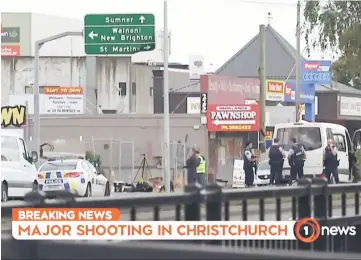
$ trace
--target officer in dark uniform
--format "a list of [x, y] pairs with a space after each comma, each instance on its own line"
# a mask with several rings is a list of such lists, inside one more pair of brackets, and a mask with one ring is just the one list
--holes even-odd
[[282, 174], [284, 159], [284, 152], [281, 146], [278, 144], [279, 140], [278, 138], [275, 138], [273, 144], [270, 148], [269, 153], [270, 174], [270, 185], [277, 184], [275, 185], [279, 185], [281, 184]]
[[325, 171], [329, 184], [331, 181], [331, 175], [334, 177], [335, 183], [339, 183], [339, 179], [338, 172], [339, 161], [337, 157], [337, 148], [335, 147], [332, 139], [330, 139], [329, 138], [327, 147], [325, 148], [324, 155], [324, 163]]
[[304, 148], [301, 144], [298, 144], [295, 138], [291, 138], [291, 141], [292, 145], [289, 151], [288, 160], [291, 168], [290, 173], [293, 181], [295, 181], [298, 177], [299, 179], [303, 177], [304, 173], [303, 171], [304, 163], [306, 156]]
[[246, 187], [250, 187], [254, 185], [254, 169], [256, 162], [256, 156], [254, 156], [251, 150], [252, 148], [252, 143], [247, 141], [245, 151], [243, 157], [244, 164], [245, 178], [245, 185]]

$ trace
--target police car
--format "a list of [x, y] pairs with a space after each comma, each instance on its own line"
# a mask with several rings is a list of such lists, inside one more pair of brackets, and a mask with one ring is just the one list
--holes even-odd
[[39, 168], [37, 176], [38, 186], [39, 189], [50, 194], [60, 190], [63, 190], [71, 192], [83, 197], [102, 196], [110, 196], [110, 188], [108, 179], [101, 174], [97, 172], [96, 168], [92, 164], [86, 160], [80, 159], [69, 159], [65, 160], [60, 160], [48, 161]]

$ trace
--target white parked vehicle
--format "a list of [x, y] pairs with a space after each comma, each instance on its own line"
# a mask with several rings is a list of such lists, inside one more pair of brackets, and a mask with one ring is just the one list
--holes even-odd
[[[343, 126], [336, 124], [312, 122], [301, 122], [297, 123], [276, 124], [274, 131], [274, 138], [279, 138], [279, 144], [282, 145], [286, 153], [286, 156], [290, 148], [290, 138], [296, 138], [298, 144], [303, 145], [306, 153], [306, 158], [304, 168], [304, 174], [307, 176], [312, 176], [314, 177], [321, 174], [323, 170], [323, 156], [325, 148], [326, 148], [328, 139], [333, 139], [338, 151], [339, 166], [338, 169], [340, 182], [352, 182], [354, 174], [349, 172], [355, 170], [352, 166], [352, 159], [354, 155], [354, 146], [352, 143], [348, 130]], [[284, 165], [284, 171], [290, 168], [287, 158], [286, 157]], [[289, 177], [289, 173], [288, 171], [285, 177]]]
[[2, 182], [1, 191], [1, 201], [6, 201], [10, 198], [23, 198], [26, 193], [36, 190], [38, 185], [36, 179], [37, 171], [34, 164], [38, 159], [37, 153], [35, 152], [30, 153], [23, 138], [16, 133], [7, 132], [1, 134], [1, 184]]
[[102, 196], [110, 196], [110, 188], [108, 179], [101, 174], [97, 172], [96, 168], [92, 164], [86, 160], [80, 159], [67, 159], [65, 160], [60, 160], [48, 161], [41, 166], [38, 171], [37, 178], [39, 185], [39, 189], [50, 194], [56, 191], [63, 190], [68, 191], [83, 197]]
[[254, 184], [261, 186], [262, 185], [268, 185], [270, 182], [270, 169], [269, 160], [265, 160], [260, 162], [257, 167], [257, 173]]
[[[255, 184], [259, 186], [268, 185], [270, 184], [270, 169], [269, 160], [264, 160], [259, 163], [257, 167], [257, 175], [255, 179]], [[286, 169], [284, 169], [282, 175], [282, 179], [284, 179], [285, 174], [289, 174], [289, 171]]]

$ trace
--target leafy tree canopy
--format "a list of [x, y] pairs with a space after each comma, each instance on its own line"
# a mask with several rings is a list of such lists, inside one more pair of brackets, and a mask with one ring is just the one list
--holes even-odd
[[338, 60], [333, 65], [333, 72], [334, 80], [339, 82], [356, 88], [361, 89], [361, 1], [306, 1], [304, 15], [305, 21], [303, 26], [308, 54], [312, 48], [320, 47], [321, 51], [330, 50], [339, 56]]

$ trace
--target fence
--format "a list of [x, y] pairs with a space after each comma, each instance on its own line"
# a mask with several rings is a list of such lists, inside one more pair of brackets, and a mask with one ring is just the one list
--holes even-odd
[[170, 167], [173, 173], [172, 179], [174, 180], [175, 186], [176, 187], [183, 187], [185, 179], [185, 175], [186, 173], [184, 168], [183, 167], [186, 163], [187, 158], [190, 153], [190, 148], [185, 145], [187, 144], [183, 141], [174, 141], [174, 140], [170, 142]]
[[[3, 234], [2, 239], [6, 240], [8, 254], [26, 253], [28, 258], [39, 259], [55, 259], [57, 255], [63, 259], [67, 259], [68, 252], [73, 252], [74, 260], [78, 257], [93, 259], [100, 253], [91, 253], [96, 247], [99, 252], [107, 252], [101, 259], [119, 259], [125, 255], [133, 259], [139, 255], [139, 245], [121, 244], [107, 241], [101, 242], [72, 243], [55, 241], [16, 241], [4, 232], [4, 223], [11, 215], [11, 209], [15, 207], [69, 207], [102, 208], [106, 207], [121, 208], [122, 216], [128, 214], [131, 221], [144, 220], [146, 213], [149, 219], [156, 221], [166, 220], [187, 221], [198, 221], [202, 220], [215, 221], [223, 220], [228, 221], [235, 217], [239, 220], [269, 220], [274, 217], [277, 221], [291, 219], [295, 220], [311, 216], [317, 219], [322, 226], [356, 226], [356, 236], [321, 236], [313, 245], [294, 240], [286, 241], [192, 241], [192, 243], [212, 244], [212, 248], [202, 247], [194, 248], [190, 245], [178, 245], [178, 241], [170, 241], [165, 247], [163, 243], [153, 243], [153, 248], [144, 248], [147, 258], [166, 259], [174, 259], [180, 254], [179, 250], [184, 250], [181, 255], [189, 254], [185, 247], [190, 246], [195, 254], [202, 258], [215, 259], [213, 254], [216, 246], [217, 255], [227, 259], [246, 258], [253, 254], [253, 259], [274, 259], [277, 254], [279, 259], [286, 259], [291, 254], [282, 250], [297, 250], [293, 254], [292, 259], [311, 259], [307, 251], [312, 251], [312, 259], [344, 259], [357, 259], [351, 253], [361, 253], [360, 241], [361, 227], [360, 200], [361, 184], [341, 184], [328, 186], [326, 181], [322, 179], [301, 179], [298, 186], [284, 187], [280, 188], [274, 187], [233, 190], [222, 190], [217, 184], [212, 184], [202, 190], [197, 186], [186, 186], [183, 193], [135, 194], [118, 198], [64, 199], [49, 202], [38, 194], [35, 200], [19, 203], [8, 203], [2, 205]], [[141, 211], [152, 206], [153, 211]], [[251, 253], [247, 249], [258, 249]], [[324, 252], [345, 254], [325, 254]], [[273, 253], [268, 250], [280, 250]], [[313, 253], [318, 251], [323, 252], [322, 254]], [[336, 208], [341, 213], [335, 213]], [[176, 242], [176, 247], [171, 246]], [[85, 250], [78, 249], [90, 248]]]
[[[163, 155], [162, 151], [163, 143], [156, 140], [150, 143], [152, 145], [131, 141], [121, 141], [115, 138], [104, 138], [92, 137], [91, 139], [83, 140], [76, 139], [56, 140], [52, 140], [46, 141], [54, 146], [54, 152], [71, 153], [81, 154], [85, 155], [88, 150], [100, 156], [102, 164], [106, 177], [108, 177], [111, 171], [114, 175], [114, 179], [130, 182], [136, 177], [140, 177], [141, 173], [141, 165], [144, 153], [146, 155], [147, 161], [146, 178], [153, 177], [163, 177], [162, 159]], [[185, 141], [176, 141], [174, 140], [170, 142], [170, 165], [172, 173], [172, 178], [178, 187], [183, 187], [183, 182], [185, 171], [183, 168], [191, 147], [187, 147]], [[49, 152], [48, 147], [44, 147], [44, 152]], [[29, 143], [35, 143], [33, 141]], [[153, 146], [153, 149], [149, 148]]]
[[139, 158], [135, 158], [135, 145], [133, 141], [119, 141], [112, 138], [95, 138], [93, 137], [91, 142], [89, 141], [84, 142], [86, 151], [91, 151], [97, 154], [101, 157], [102, 166], [106, 173], [113, 172], [115, 180], [120, 180], [129, 181], [133, 180], [135, 173], [135, 169], [140, 166], [135, 164], [138, 162], [141, 163], [141, 155], [139, 154]]

